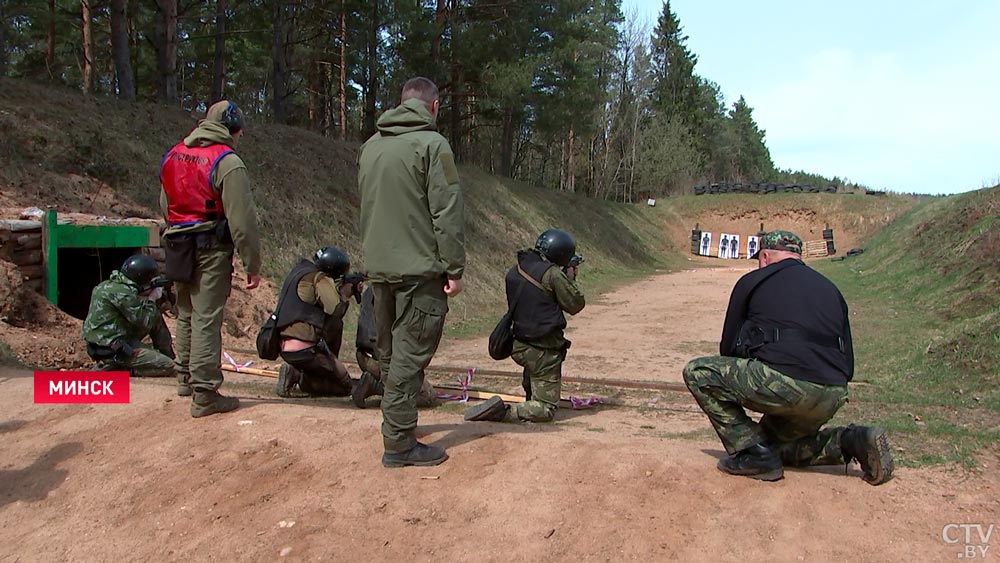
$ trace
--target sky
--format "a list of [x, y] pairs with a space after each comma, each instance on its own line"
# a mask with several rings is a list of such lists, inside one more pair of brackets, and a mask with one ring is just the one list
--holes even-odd
[[[951, 194], [1000, 184], [1000, 0], [964, 0], [956, 3], [906, 0], [814, 2], [798, 0], [727, 1], [673, 0], [670, 5], [680, 20], [690, 50], [699, 57], [694, 72], [719, 84], [729, 106], [742, 94], [752, 109], [776, 167], [840, 177], [873, 188], [904, 192]], [[663, 6], [662, 0], [623, 0], [623, 12], [635, 14], [653, 29]]]

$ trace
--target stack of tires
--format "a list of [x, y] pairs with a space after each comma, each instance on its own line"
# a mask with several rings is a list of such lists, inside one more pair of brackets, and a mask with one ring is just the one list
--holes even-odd
[[834, 243], [833, 234], [833, 230], [829, 228], [823, 230], [823, 238], [826, 243], [827, 254], [831, 256], [836, 254], [836, 249]]
[[697, 185], [692, 188], [695, 195], [723, 194], [728, 193], [754, 193], [759, 194], [782, 193], [837, 193], [837, 186], [831, 185], [824, 187], [808, 185], [790, 184], [780, 184], [761, 182], [744, 183], [740, 182], [722, 182], [717, 183]]

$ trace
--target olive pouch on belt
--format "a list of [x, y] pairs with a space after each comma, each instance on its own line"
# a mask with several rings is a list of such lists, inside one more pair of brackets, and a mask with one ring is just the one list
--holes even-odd
[[196, 265], [196, 237], [186, 233], [175, 235], [164, 235], [163, 240], [163, 245], [165, 252], [165, 274], [170, 280], [181, 283], [189, 283], [194, 281]]

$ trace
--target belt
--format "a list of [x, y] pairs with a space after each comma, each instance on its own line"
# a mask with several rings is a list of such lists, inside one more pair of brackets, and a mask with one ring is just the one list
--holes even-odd
[[820, 346], [832, 348], [845, 352], [845, 347], [843, 338], [838, 336], [833, 336], [820, 334], [805, 330], [792, 328], [773, 328], [765, 331], [767, 342], [771, 343], [778, 342], [806, 342], [815, 344]]

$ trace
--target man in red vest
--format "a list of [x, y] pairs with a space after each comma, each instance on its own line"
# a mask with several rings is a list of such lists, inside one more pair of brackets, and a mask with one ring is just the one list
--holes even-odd
[[178, 311], [176, 344], [179, 396], [193, 396], [190, 412], [193, 418], [230, 411], [240, 406], [237, 398], [223, 396], [217, 392], [223, 381], [221, 369], [221, 330], [224, 308], [232, 286], [234, 251], [238, 252], [247, 273], [247, 290], [259, 287], [261, 259], [256, 215], [246, 167], [234, 150], [243, 133], [243, 115], [234, 103], [223, 100], [210, 105], [205, 117], [191, 133], [164, 155], [160, 172], [162, 188], [160, 199], [161, 210], [168, 224], [163, 243], [167, 253], [166, 275], [176, 282]]

